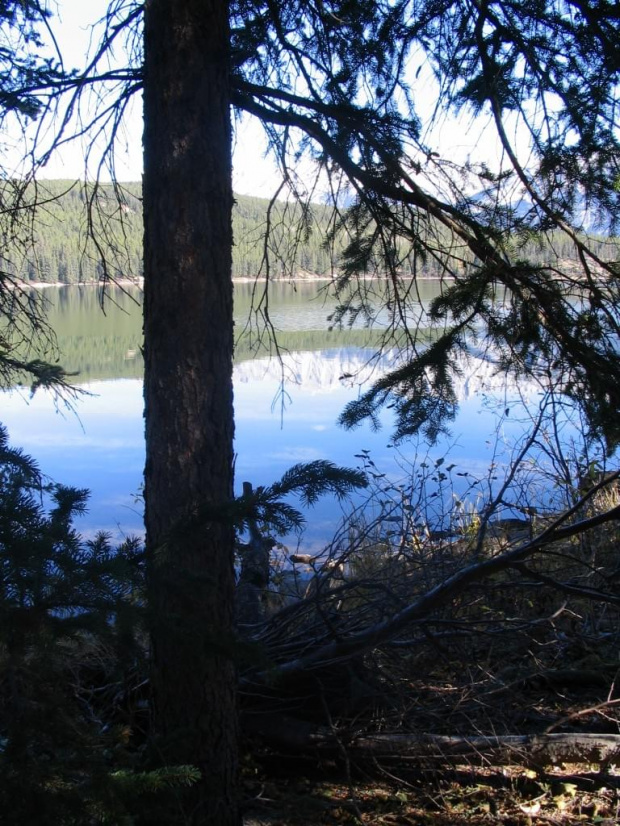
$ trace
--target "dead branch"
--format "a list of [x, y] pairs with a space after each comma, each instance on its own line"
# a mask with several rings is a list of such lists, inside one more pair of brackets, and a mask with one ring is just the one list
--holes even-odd
[[[332, 639], [321, 644], [308, 645], [308, 638], [305, 634], [299, 655], [279, 662], [275, 670], [253, 677], [254, 681], [264, 679], [270, 680], [322, 667], [328, 664], [349, 659], [388, 642], [393, 639], [407, 627], [428, 617], [432, 613], [463, 592], [466, 587], [506, 570], [531, 557], [552, 543], [565, 540], [616, 519], [620, 518], [620, 505], [603, 513], [566, 525], [567, 518], [577, 510], [576, 505], [558, 518], [534, 538], [487, 559], [476, 561], [457, 570], [435, 586], [399, 610], [380, 621], [367, 626], [362, 623], [357, 624], [358, 629], [345, 635], [342, 628], [339, 633], [330, 633]], [[329, 593], [332, 599], [340, 589], [335, 589]], [[617, 601], [614, 595], [610, 601]]]

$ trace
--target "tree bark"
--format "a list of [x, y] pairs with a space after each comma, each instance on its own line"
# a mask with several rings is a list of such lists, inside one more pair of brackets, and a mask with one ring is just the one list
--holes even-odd
[[232, 211], [228, 5], [226, 0], [147, 0], [145, 8], [144, 147], [144, 301], [146, 450], [145, 503], [148, 596], [151, 619], [154, 748], [161, 765], [192, 765], [200, 769], [201, 781], [177, 793], [173, 811], [162, 812], [158, 822], [231, 826], [240, 824], [237, 796], [237, 739], [233, 653], [234, 527], [216, 515], [232, 498], [233, 419], [232, 392], [233, 325], [231, 267]]

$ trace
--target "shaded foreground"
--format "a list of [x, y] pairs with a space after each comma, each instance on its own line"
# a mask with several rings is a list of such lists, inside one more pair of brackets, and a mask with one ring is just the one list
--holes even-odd
[[[469, 526], [460, 536], [431, 537], [402, 524], [402, 534], [388, 538], [376, 524], [350, 538], [346, 553], [335, 540], [330, 558], [318, 560], [293, 554], [295, 574], [280, 572], [264, 590], [265, 616], [246, 627], [246, 635], [260, 645], [268, 660], [244, 669], [242, 680], [242, 726], [245, 732], [246, 824], [374, 823], [397, 824], [470, 824], [617, 823], [620, 816], [620, 753], [618, 675], [618, 509], [614, 478], [595, 484], [566, 514], [541, 517], [536, 521], [502, 520]], [[303, 593], [274, 608], [285, 587]]]
[[[617, 823], [620, 809], [620, 698], [617, 691], [620, 635], [619, 548], [617, 474], [576, 493], [574, 505], [564, 512], [520, 520], [480, 518], [439, 535], [419, 530], [408, 500], [398, 500], [373, 523], [350, 522], [321, 559], [293, 553], [282, 566], [263, 528], [278, 507], [269, 489], [245, 490], [235, 518], [249, 529], [249, 542], [238, 544], [237, 639], [230, 642], [239, 675], [242, 746], [242, 802], [246, 826], [306, 826], [312, 823], [469, 824]], [[28, 457], [8, 447], [6, 433], [0, 430], [3, 495], [0, 499], [0, 557], [5, 585], [0, 601], [4, 621], [0, 629], [0, 804], [6, 824], [142, 824], [179, 800], [199, 777], [195, 766], [157, 764], [149, 710], [150, 692], [144, 610], [143, 552], [136, 541], [114, 549], [105, 537], [86, 542], [72, 529], [72, 519], [84, 505], [87, 494], [52, 485], [50, 513], [43, 512], [41, 475]], [[298, 470], [298, 478], [312, 483], [313, 475]]]
[[[391, 697], [375, 697], [374, 715], [366, 709], [345, 719], [326, 716], [321, 726], [313, 727], [315, 743], [276, 745], [272, 717], [258, 736], [246, 736], [242, 762], [245, 826], [308, 826], [321, 823], [414, 824], [453, 826], [460, 824], [499, 824], [524, 825], [595, 823], [610, 826], [620, 821], [620, 749], [616, 663], [586, 646], [548, 659], [534, 641], [533, 651], [490, 649], [475, 662], [465, 663], [452, 653], [429, 650], [401, 668], [400, 678], [391, 683]], [[542, 746], [532, 748], [531, 743], [553, 744], [556, 739], [573, 751], [570, 759]], [[610, 745], [609, 760], [597, 759], [605, 754], [603, 743]], [[289, 717], [288, 723], [298, 737], [300, 730]]]
[[420, 777], [398, 782], [378, 779], [360, 780], [351, 784], [338, 780], [297, 778], [257, 773], [254, 781], [244, 783], [247, 793], [256, 795], [246, 803], [245, 826], [310, 826], [314, 824], [356, 823], [413, 826], [449, 826], [499, 824], [510, 826], [540, 826], [548, 824], [594, 823], [611, 826], [620, 818], [616, 777], [602, 784], [597, 774], [552, 773], [542, 778], [534, 778], [524, 770], [491, 768], [478, 772], [445, 772], [443, 776]]

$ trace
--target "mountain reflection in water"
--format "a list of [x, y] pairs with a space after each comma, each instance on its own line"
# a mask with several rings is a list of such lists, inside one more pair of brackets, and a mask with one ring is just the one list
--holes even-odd
[[[13, 391], [4, 395], [1, 419], [8, 428], [12, 444], [20, 446], [37, 460], [42, 471], [55, 481], [92, 490], [88, 512], [76, 525], [87, 536], [104, 529], [118, 536], [142, 532], [140, 489], [144, 459], [140, 306], [129, 297], [118, 293], [102, 315], [94, 288], [67, 288], [46, 295], [54, 304], [52, 318], [67, 369], [80, 368], [79, 382], [88, 393], [80, 398], [73, 412], [57, 407], [50, 396], [39, 391], [31, 401], [27, 392]], [[389, 410], [382, 416], [383, 427], [376, 432], [366, 425], [347, 433], [336, 422], [344, 406], [360, 392], [361, 381], [378, 376], [395, 365], [395, 352], [373, 361], [372, 333], [363, 329], [332, 333], [325, 330], [330, 309], [317, 294], [317, 285], [303, 285], [279, 291], [280, 303], [270, 296], [271, 314], [301, 348], [286, 355], [281, 363], [244, 351], [234, 370], [236, 430], [235, 444], [237, 485], [247, 480], [255, 486], [274, 482], [291, 464], [323, 458], [350, 467], [360, 466], [359, 451], [368, 450], [378, 469], [394, 480], [405, 477], [418, 452], [427, 453], [425, 444], [404, 443], [396, 451], [390, 444], [391, 423]], [[482, 358], [461, 364], [456, 390], [462, 400], [460, 413], [451, 428], [451, 436], [427, 451], [430, 463], [448, 455], [457, 472], [483, 476], [494, 455], [498, 419], [492, 407], [481, 404], [483, 397], [503, 384], [494, 364]], [[342, 514], [337, 502], [322, 499], [308, 514], [308, 527], [301, 546], [313, 552], [330, 538]], [[238, 318], [249, 311], [247, 284], [235, 289]], [[535, 397], [535, 387], [520, 389]], [[290, 330], [291, 317], [297, 329]]]

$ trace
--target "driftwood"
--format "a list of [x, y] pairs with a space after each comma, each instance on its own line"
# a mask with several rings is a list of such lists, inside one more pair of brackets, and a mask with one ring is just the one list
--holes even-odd
[[[566, 540], [614, 520], [620, 520], [620, 504], [603, 513], [566, 525], [566, 519], [576, 511], [577, 505], [560, 516], [538, 535], [492, 557], [474, 561], [460, 568], [424, 593], [417, 595], [397, 611], [366, 626], [353, 623], [351, 632], [347, 634], [342, 626], [337, 636], [331, 633], [328, 639], [315, 638], [310, 645], [308, 638], [301, 640], [297, 653], [294, 646], [289, 647], [287, 658], [279, 661], [276, 667], [257, 677], [268, 681], [311, 671], [324, 664], [351, 659], [380, 646], [388, 644], [407, 629], [424, 620], [464, 591], [467, 587], [511, 568], [516, 569], [551, 543]], [[612, 590], [604, 591], [553, 581], [553, 586], [564, 593], [620, 606], [620, 596]], [[539, 573], [538, 581], [551, 582]], [[343, 585], [343, 592], [355, 584], [351, 583]], [[333, 597], [339, 589], [330, 591]], [[305, 610], [301, 604], [299, 610]]]
[[[426, 570], [418, 562], [414, 545], [410, 559], [388, 558], [377, 570], [355, 567], [354, 550], [345, 558], [336, 544], [332, 556], [315, 569], [318, 560], [310, 555], [292, 554], [290, 562], [312, 566], [313, 582], [296, 601], [246, 627], [252, 641], [264, 651], [264, 658], [241, 669], [242, 730], [250, 737], [259, 737], [265, 744], [297, 754], [342, 756], [345, 752], [352, 759], [405, 764], [423, 769], [475, 765], [526, 765], [537, 769], [568, 763], [607, 766], [620, 761], [620, 735], [581, 732], [495, 736], [447, 736], [417, 733], [434, 727], [425, 714], [416, 733], [371, 733], [365, 725], [375, 726], [378, 714], [388, 727], [393, 702], [414, 703], [405, 679], [402, 698], [398, 691], [400, 673], [399, 650], [415, 655], [423, 645], [430, 645], [449, 664], [452, 660], [446, 643], [475, 640], [478, 616], [465, 610], [459, 615], [442, 614], [452, 601], [486, 580], [496, 580], [486, 593], [491, 607], [500, 587], [539, 586], [571, 599], [610, 607], [604, 621], [614, 623], [620, 604], [620, 594], [611, 579], [584, 579], [561, 567], [526, 564], [554, 543], [561, 543], [620, 518], [620, 505], [600, 514], [578, 519], [585, 499], [544, 527], [537, 536], [517, 537], [514, 544], [493, 546], [491, 555], [459, 556], [459, 549], [449, 545], [443, 556], [433, 548]], [[571, 667], [569, 646], [580, 639], [580, 629], [567, 625], [557, 599], [548, 605], [541, 601], [541, 614], [530, 619], [500, 617], [492, 624], [484, 613], [481, 627], [490, 641], [530, 634], [549, 640], [555, 655], [537, 666], [536, 673], [522, 678], [525, 686], [534, 678], [546, 686], [562, 685], [608, 687], [613, 681], [615, 672]], [[477, 730], [520, 730], [520, 715], [511, 715], [497, 729], [485, 716]], [[617, 634], [614, 625], [608, 634], [590, 619], [589, 632], [596, 641]], [[396, 671], [395, 695], [381, 689], [389, 681], [390, 668]], [[368, 684], [361, 707], [357, 703], [357, 687]], [[476, 722], [468, 714], [466, 730], [476, 730]], [[515, 683], [496, 688], [491, 693], [511, 690]], [[551, 721], [536, 719], [536, 728], [544, 728]], [[404, 716], [410, 728], [416, 731], [413, 716]]]

